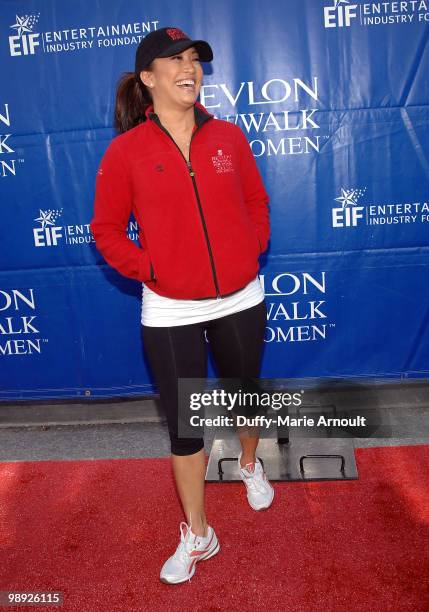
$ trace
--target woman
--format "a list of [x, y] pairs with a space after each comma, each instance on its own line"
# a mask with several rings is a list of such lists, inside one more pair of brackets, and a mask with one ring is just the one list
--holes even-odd
[[[213, 529], [207, 522], [204, 506], [205, 457], [203, 439], [180, 438], [178, 428], [178, 378], [204, 378], [207, 374], [207, 337], [219, 377], [258, 377], [266, 322], [264, 294], [257, 275], [259, 254], [266, 249], [269, 237], [268, 198], [248, 142], [239, 127], [215, 118], [197, 101], [203, 77], [201, 62], [213, 60], [211, 47], [204, 41], [191, 39], [179, 29], [171, 27], [152, 32], [141, 41], [136, 53], [135, 72], [125, 74], [118, 86], [115, 120], [119, 135], [111, 142], [104, 155], [97, 174], [94, 216], [91, 225], [97, 247], [109, 264], [122, 274], [143, 282], [142, 335], [150, 366], [159, 390], [169, 429], [174, 477], [187, 521], [180, 524], [181, 540], [174, 555], [167, 560], [161, 570], [160, 580], [173, 584], [186, 581], [194, 574], [197, 561], [209, 558], [219, 552], [219, 543]], [[249, 503], [256, 511], [270, 506], [274, 492], [255, 453], [259, 438], [244, 430], [239, 431], [241, 447], [237, 468], [246, 486]], [[131, 211], [139, 224], [141, 249], [127, 238], [126, 231]]]

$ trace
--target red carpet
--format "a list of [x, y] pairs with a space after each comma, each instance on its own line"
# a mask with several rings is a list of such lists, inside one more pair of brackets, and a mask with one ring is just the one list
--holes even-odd
[[[175, 549], [179, 540], [179, 522], [183, 519], [175, 493], [169, 459], [147, 459], [0, 463], [0, 590], [63, 590], [65, 602], [61, 608], [41, 606], [32, 609], [88, 612], [169, 611], [190, 612], [286, 610], [293, 612], [426, 612], [429, 608], [429, 446], [405, 446], [356, 450], [360, 481], [301, 483], [274, 483], [276, 495], [272, 508], [259, 514], [248, 507], [242, 483], [206, 484], [208, 516], [221, 542], [221, 552], [213, 559], [199, 563], [192, 581], [174, 587], [158, 581], [160, 566]], [[5, 611], [31, 609], [12, 606]]]

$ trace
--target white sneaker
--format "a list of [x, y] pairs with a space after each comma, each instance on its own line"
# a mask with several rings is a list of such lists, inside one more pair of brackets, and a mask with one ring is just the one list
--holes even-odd
[[[208, 559], [216, 554], [221, 549], [215, 533], [212, 527], [208, 526], [206, 537], [198, 536], [192, 533], [190, 526], [185, 522], [180, 522], [181, 540], [175, 552], [164, 564], [160, 573], [160, 578], [162, 582], [170, 584], [177, 584], [189, 580], [194, 574], [197, 561]], [[184, 531], [182, 526], [186, 526]]]
[[274, 495], [274, 490], [269, 481], [258, 458], [256, 458], [253, 471], [249, 471], [246, 467], [252, 464], [248, 464], [242, 469], [240, 462], [242, 454], [241, 451], [238, 460], [238, 466], [240, 475], [247, 489], [247, 496], [250, 506], [255, 510], [260, 510], [268, 508], [272, 503]]

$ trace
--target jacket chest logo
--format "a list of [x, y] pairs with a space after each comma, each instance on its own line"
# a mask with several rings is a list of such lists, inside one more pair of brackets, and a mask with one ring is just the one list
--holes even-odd
[[218, 174], [230, 173], [235, 171], [232, 159], [232, 155], [227, 154], [223, 153], [222, 149], [218, 149], [216, 155], [212, 156], [212, 162], [215, 169]]

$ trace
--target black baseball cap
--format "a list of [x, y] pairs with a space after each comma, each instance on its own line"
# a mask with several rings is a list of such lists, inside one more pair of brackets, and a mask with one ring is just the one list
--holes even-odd
[[186, 35], [183, 31], [175, 27], [165, 27], [150, 33], [142, 39], [136, 51], [135, 64], [135, 79], [140, 82], [140, 72], [148, 67], [153, 60], [157, 58], [170, 57], [187, 49], [193, 46], [197, 49], [201, 61], [212, 61], [213, 57], [213, 53], [211, 47], [206, 41], [200, 40], [193, 40]]

